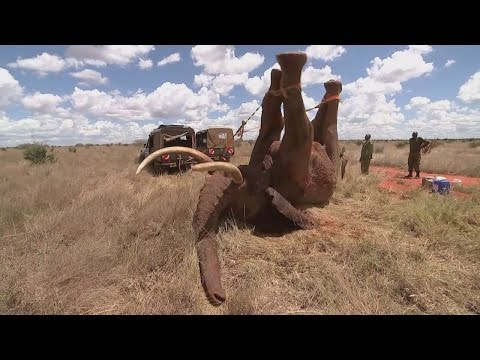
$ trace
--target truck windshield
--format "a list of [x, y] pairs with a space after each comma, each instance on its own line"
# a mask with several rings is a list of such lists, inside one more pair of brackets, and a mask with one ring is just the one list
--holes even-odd
[[166, 136], [165, 139], [165, 147], [179, 146], [188, 147], [192, 147], [193, 143], [192, 138], [192, 136], [188, 135], [184, 135], [180, 137], [171, 136], [173, 137]]

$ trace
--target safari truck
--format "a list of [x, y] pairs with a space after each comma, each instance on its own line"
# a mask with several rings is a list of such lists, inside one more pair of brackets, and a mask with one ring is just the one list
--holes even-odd
[[209, 128], [209, 129], [198, 131], [196, 134], [196, 143], [197, 149], [205, 154], [215, 161], [223, 161], [228, 162], [230, 161], [230, 157], [234, 155], [234, 136], [232, 128]]
[[[193, 148], [195, 148], [195, 132], [193, 128], [181, 125], [160, 125], [159, 127], [150, 132], [147, 143], [145, 144], [139, 155], [139, 160], [142, 161], [150, 154], [156, 151], [167, 147], [178, 146]], [[195, 163], [194, 159], [191, 156], [183, 154], [173, 153], [171, 154], [166, 154], [156, 158], [152, 163], [155, 172], [165, 172], [171, 169], [176, 169], [184, 171], [190, 169], [191, 165]]]

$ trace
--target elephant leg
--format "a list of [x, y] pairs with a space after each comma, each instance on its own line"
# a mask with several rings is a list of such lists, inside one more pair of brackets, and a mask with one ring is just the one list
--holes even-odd
[[281, 131], [283, 130], [284, 123], [281, 111], [282, 98], [278, 92], [280, 88], [280, 83], [282, 72], [276, 69], [272, 69], [271, 74], [271, 82], [269, 90], [265, 95], [263, 99], [262, 106], [261, 125], [258, 137], [253, 148], [249, 164], [255, 166], [261, 164], [271, 145], [275, 141], [280, 140]]
[[323, 132], [323, 126], [325, 118], [327, 108], [326, 103], [321, 103], [317, 112], [314, 118], [311, 122], [312, 127], [314, 135], [313, 136], [313, 140], [316, 142], [320, 143], [321, 145], [325, 145], [324, 142], [323, 135], [322, 130]]
[[266, 191], [267, 195], [271, 198], [272, 204], [278, 212], [294, 224], [295, 227], [302, 229], [311, 229], [315, 226], [313, 220], [308, 213], [305, 212], [296, 208], [289, 202], [278, 192], [274, 188], [268, 187]]
[[278, 156], [279, 166], [275, 168], [274, 179], [276, 182], [275, 187], [288, 201], [301, 195], [306, 187], [308, 178], [309, 164], [313, 139], [313, 134], [312, 127], [306, 113], [301, 91], [301, 72], [307, 58], [305, 54], [292, 52], [294, 53], [282, 53], [277, 55], [277, 60], [281, 67], [282, 71], [281, 87], [284, 109], [285, 132], [278, 151]]
[[330, 80], [324, 84], [326, 91], [315, 117], [312, 121], [312, 126], [314, 130], [314, 140], [325, 146], [326, 153], [334, 165], [337, 174], [340, 166], [340, 151], [338, 142], [337, 121], [339, 100], [338, 97], [342, 90], [342, 86], [341, 82], [334, 80]]

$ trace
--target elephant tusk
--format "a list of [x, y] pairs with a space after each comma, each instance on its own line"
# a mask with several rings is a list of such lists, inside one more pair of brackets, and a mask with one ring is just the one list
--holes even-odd
[[211, 162], [209, 163], [198, 164], [192, 166], [192, 171], [213, 171], [218, 170], [226, 172], [233, 180], [235, 183], [240, 184], [243, 182], [243, 177], [238, 167], [230, 163], [218, 162]]
[[198, 161], [203, 163], [210, 162], [214, 162], [211, 158], [197, 150], [186, 147], [175, 146], [171, 147], [165, 148], [155, 151], [144, 159], [137, 169], [136, 174], [137, 175], [152, 161], [156, 158], [163, 155], [174, 153], [178, 153], [191, 155], [193, 157]]

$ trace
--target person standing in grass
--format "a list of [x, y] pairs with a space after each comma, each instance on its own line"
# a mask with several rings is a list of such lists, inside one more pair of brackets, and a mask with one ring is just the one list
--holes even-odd
[[341, 179], [344, 179], [346, 172], [346, 168], [348, 161], [348, 159], [345, 154], [346, 150], [344, 146], [343, 145], [342, 150], [340, 155], [341, 161]]
[[427, 147], [431, 143], [423, 139], [424, 138], [418, 137], [418, 132], [413, 132], [412, 137], [409, 141], [410, 149], [408, 160], [408, 174], [405, 178], [412, 178], [413, 168], [416, 172], [416, 178], [420, 178], [420, 167], [421, 153], [421, 149]]
[[364, 174], [368, 174], [369, 170], [370, 162], [372, 158], [373, 152], [373, 144], [370, 140], [371, 136], [370, 134], [366, 134], [365, 137], [365, 141], [362, 147], [361, 152], [360, 162], [361, 164], [361, 173]]

